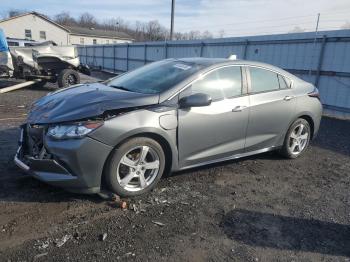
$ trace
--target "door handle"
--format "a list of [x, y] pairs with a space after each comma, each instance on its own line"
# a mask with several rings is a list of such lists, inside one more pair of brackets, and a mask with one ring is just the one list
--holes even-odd
[[291, 96], [285, 96], [284, 99], [285, 101], [289, 101], [295, 97]]
[[231, 110], [233, 111], [231, 112], [240, 112], [246, 108], [248, 107], [246, 106], [237, 106]]

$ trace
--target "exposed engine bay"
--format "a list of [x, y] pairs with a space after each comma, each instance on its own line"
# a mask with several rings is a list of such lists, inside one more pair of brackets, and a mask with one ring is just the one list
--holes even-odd
[[78, 52], [76, 46], [57, 46], [54, 42], [50, 41], [39, 43], [33, 43], [32, 46], [20, 47], [8, 47], [4, 34], [1, 31], [0, 38], [0, 75], [3, 77], [13, 77], [19, 79], [31, 80], [36, 79], [41, 79], [43, 84], [50, 82], [54, 83], [57, 82], [59, 87], [65, 87], [80, 83], [80, 77], [78, 73], [79, 72], [89, 75], [90, 73], [88, 66], [81, 64], [78, 56]]

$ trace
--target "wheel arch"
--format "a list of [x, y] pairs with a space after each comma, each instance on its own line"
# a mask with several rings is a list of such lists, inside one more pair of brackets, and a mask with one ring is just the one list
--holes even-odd
[[315, 129], [315, 120], [311, 113], [309, 112], [300, 112], [296, 117], [292, 119], [288, 126], [288, 128], [285, 133], [284, 137], [285, 137], [290, 127], [297, 119], [301, 118], [305, 120], [309, 123], [311, 131], [311, 139], [313, 139], [315, 134], [314, 135]]
[[101, 178], [101, 186], [104, 181], [104, 176], [108, 163], [113, 155], [115, 151], [119, 147], [127, 141], [134, 138], [139, 137], [145, 137], [153, 139], [159, 143], [163, 148], [166, 160], [166, 164], [164, 172], [164, 176], [168, 174], [172, 171], [178, 169], [178, 155], [177, 148], [163, 135], [153, 130], [146, 130], [148, 129], [133, 133], [120, 139], [115, 145], [109, 154], [105, 161]]
[[299, 116], [300, 117], [297, 117], [305, 120], [309, 123], [311, 131], [311, 139], [313, 139], [314, 135], [314, 121], [310, 115], [307, 115], [306, 114]]

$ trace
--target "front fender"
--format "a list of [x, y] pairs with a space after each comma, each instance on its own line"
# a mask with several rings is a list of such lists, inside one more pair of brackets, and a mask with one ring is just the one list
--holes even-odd
[[160, 138], [168, 144], [172, 154], [172, 166], [171, 170], [177, 170], [178, 166], [178, 152], [176, 139], [177, 127], [167, 130], [161, 127], [159, 123], [159, 117], [165, 114], [176, 114], [176, 110], [164, 113], [156, 112], [142, 109], [127, 113], [105, 121], [104, 125], [89, 135], [90, 136], [95, 139], [114, 148], [129, 138], [137, 136], [142, 136], [153, 135]]

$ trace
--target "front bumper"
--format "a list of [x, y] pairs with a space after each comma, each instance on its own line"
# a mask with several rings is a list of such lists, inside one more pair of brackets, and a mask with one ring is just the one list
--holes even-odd
[[19, 147], [16, 153], [14, 160], [17, 166], [31, 175], [36, 178], [51, 185], [61, 187], [68, 191], [80, 193], [96, 193], [100, 192], [101, 180], [103, 170], [106, 159], [113, 148], [89, 137], [85, 137], [81, 139], [61, 140], [53, 140], [44, 135], [44, 146], [48, 153], [52, 156], [51, 159], [47, 159], [30, 156], [25, 154], [24, 150], [26, 137], [25, 132], [22, 128], [21, 133]]

